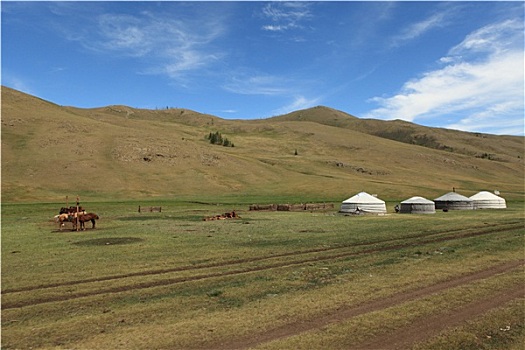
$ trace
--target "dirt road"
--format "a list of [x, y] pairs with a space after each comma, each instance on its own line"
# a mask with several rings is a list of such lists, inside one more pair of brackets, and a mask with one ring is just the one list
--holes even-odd
[[[422, 298], [452, 288], [464, 285], [521, 267], [525, 264], [525, 260], [519, 260], [510, 262], [477, 272], [452, 279], [426, 287], [393, 295], [386, 299], [376, 299], [357, 306], [349, 306], [328, 314], [319, 316], [311, 320], [288, 324], [261, 334], [254, 334], [248, 338], [237, 339], [231, 342], [211, 345], [215, 349], [233, 350], [248, 349], [261, 344], [293, 336], [305, 332], [320, 329], [328, 325], [345, 321], [357, 316], [395, 306], [410, 301]], [[525, 297], [525, 286], [521, 283], [511, 289], [502, 292], [489, 298], [476, 301], [452, 312], [436, 315], [414, 325], [395, 332], [395, 337], [391, 334], [382, 335], [363, 344], [356, 344], [355, 349], [375, 350], [380, 349], [403, 349], [415, 342], [423, 340], [438, 333], [447, 327], [452, 327], [484, 313], [493, 308], [501, 306], [505, 303], [520, 297]]]

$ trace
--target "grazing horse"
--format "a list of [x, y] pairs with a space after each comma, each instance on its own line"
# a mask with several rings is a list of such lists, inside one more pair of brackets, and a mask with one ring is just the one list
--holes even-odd
[[[85, 230], [85, 222], [90, 221], [91, 221], [92, 225], [92, 229], [95, 229], [96, 220], [100, 219], [99, 218], [99, 216], [97, 214], [93, 213], [90, 213], [86, 214], [82, 214], [78, 216], [78, 220], [80, 224], [80, 228], [83, 230]], [[76, 224], [76, 220], [74, 220], [74, 225]]]

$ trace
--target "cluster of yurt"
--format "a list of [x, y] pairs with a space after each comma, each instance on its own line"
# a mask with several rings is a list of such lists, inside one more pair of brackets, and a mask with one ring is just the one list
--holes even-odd
[[[399, 206], [396, 206], [396, 212], [403, 213], [426, 214], [434, 214], [436, 209], [445, 211], [452, 210], [494, 209], [502, 209], [506, 208], [506, 200], [500, 197], [487, 191], [482, 191], [470, 197], [466, 197], [453, 191], [437, 198], [432, 201], [422, 197], [416, 196], [401, 202]], [[342, 202], [340, 212], [351, 214], [387, 214], [386, 206], [384, 201], [376, 197], [376, 195], [371, 195], [365, 192], [361, 192]]]

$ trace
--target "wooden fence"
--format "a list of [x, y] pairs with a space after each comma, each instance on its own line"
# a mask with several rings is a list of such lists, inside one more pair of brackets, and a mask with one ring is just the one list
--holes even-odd
[[334, 209], [334, 203], [308, 203], [304, 204], [270, 204], [262, 205], [256, 204], [250, 205], [249, 210], [252, 211], [310, 211], [321, 210]]
[[138, 209], [138, 211], [139, 213], [144, 212], [162, 212], [162, 207], [143, 207], [139, 206]]

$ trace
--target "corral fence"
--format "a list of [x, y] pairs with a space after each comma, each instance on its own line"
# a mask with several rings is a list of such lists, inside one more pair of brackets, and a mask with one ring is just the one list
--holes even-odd
[[140, 213], [145, 212], [162, 212], [162, 207], [158, 206], [160, 207], [151, 206], [147, 207], [143, 207], [139, 206], [138, 208], [138, 212]]
[[302, 203], [300, 204], [267, 204], [263, 205], [257, 204], [250, 205], [249, 210], [252, 211], [310, 211], [323, 210], [334, 209], [334, 203], [308, 203], [304, 204]]

